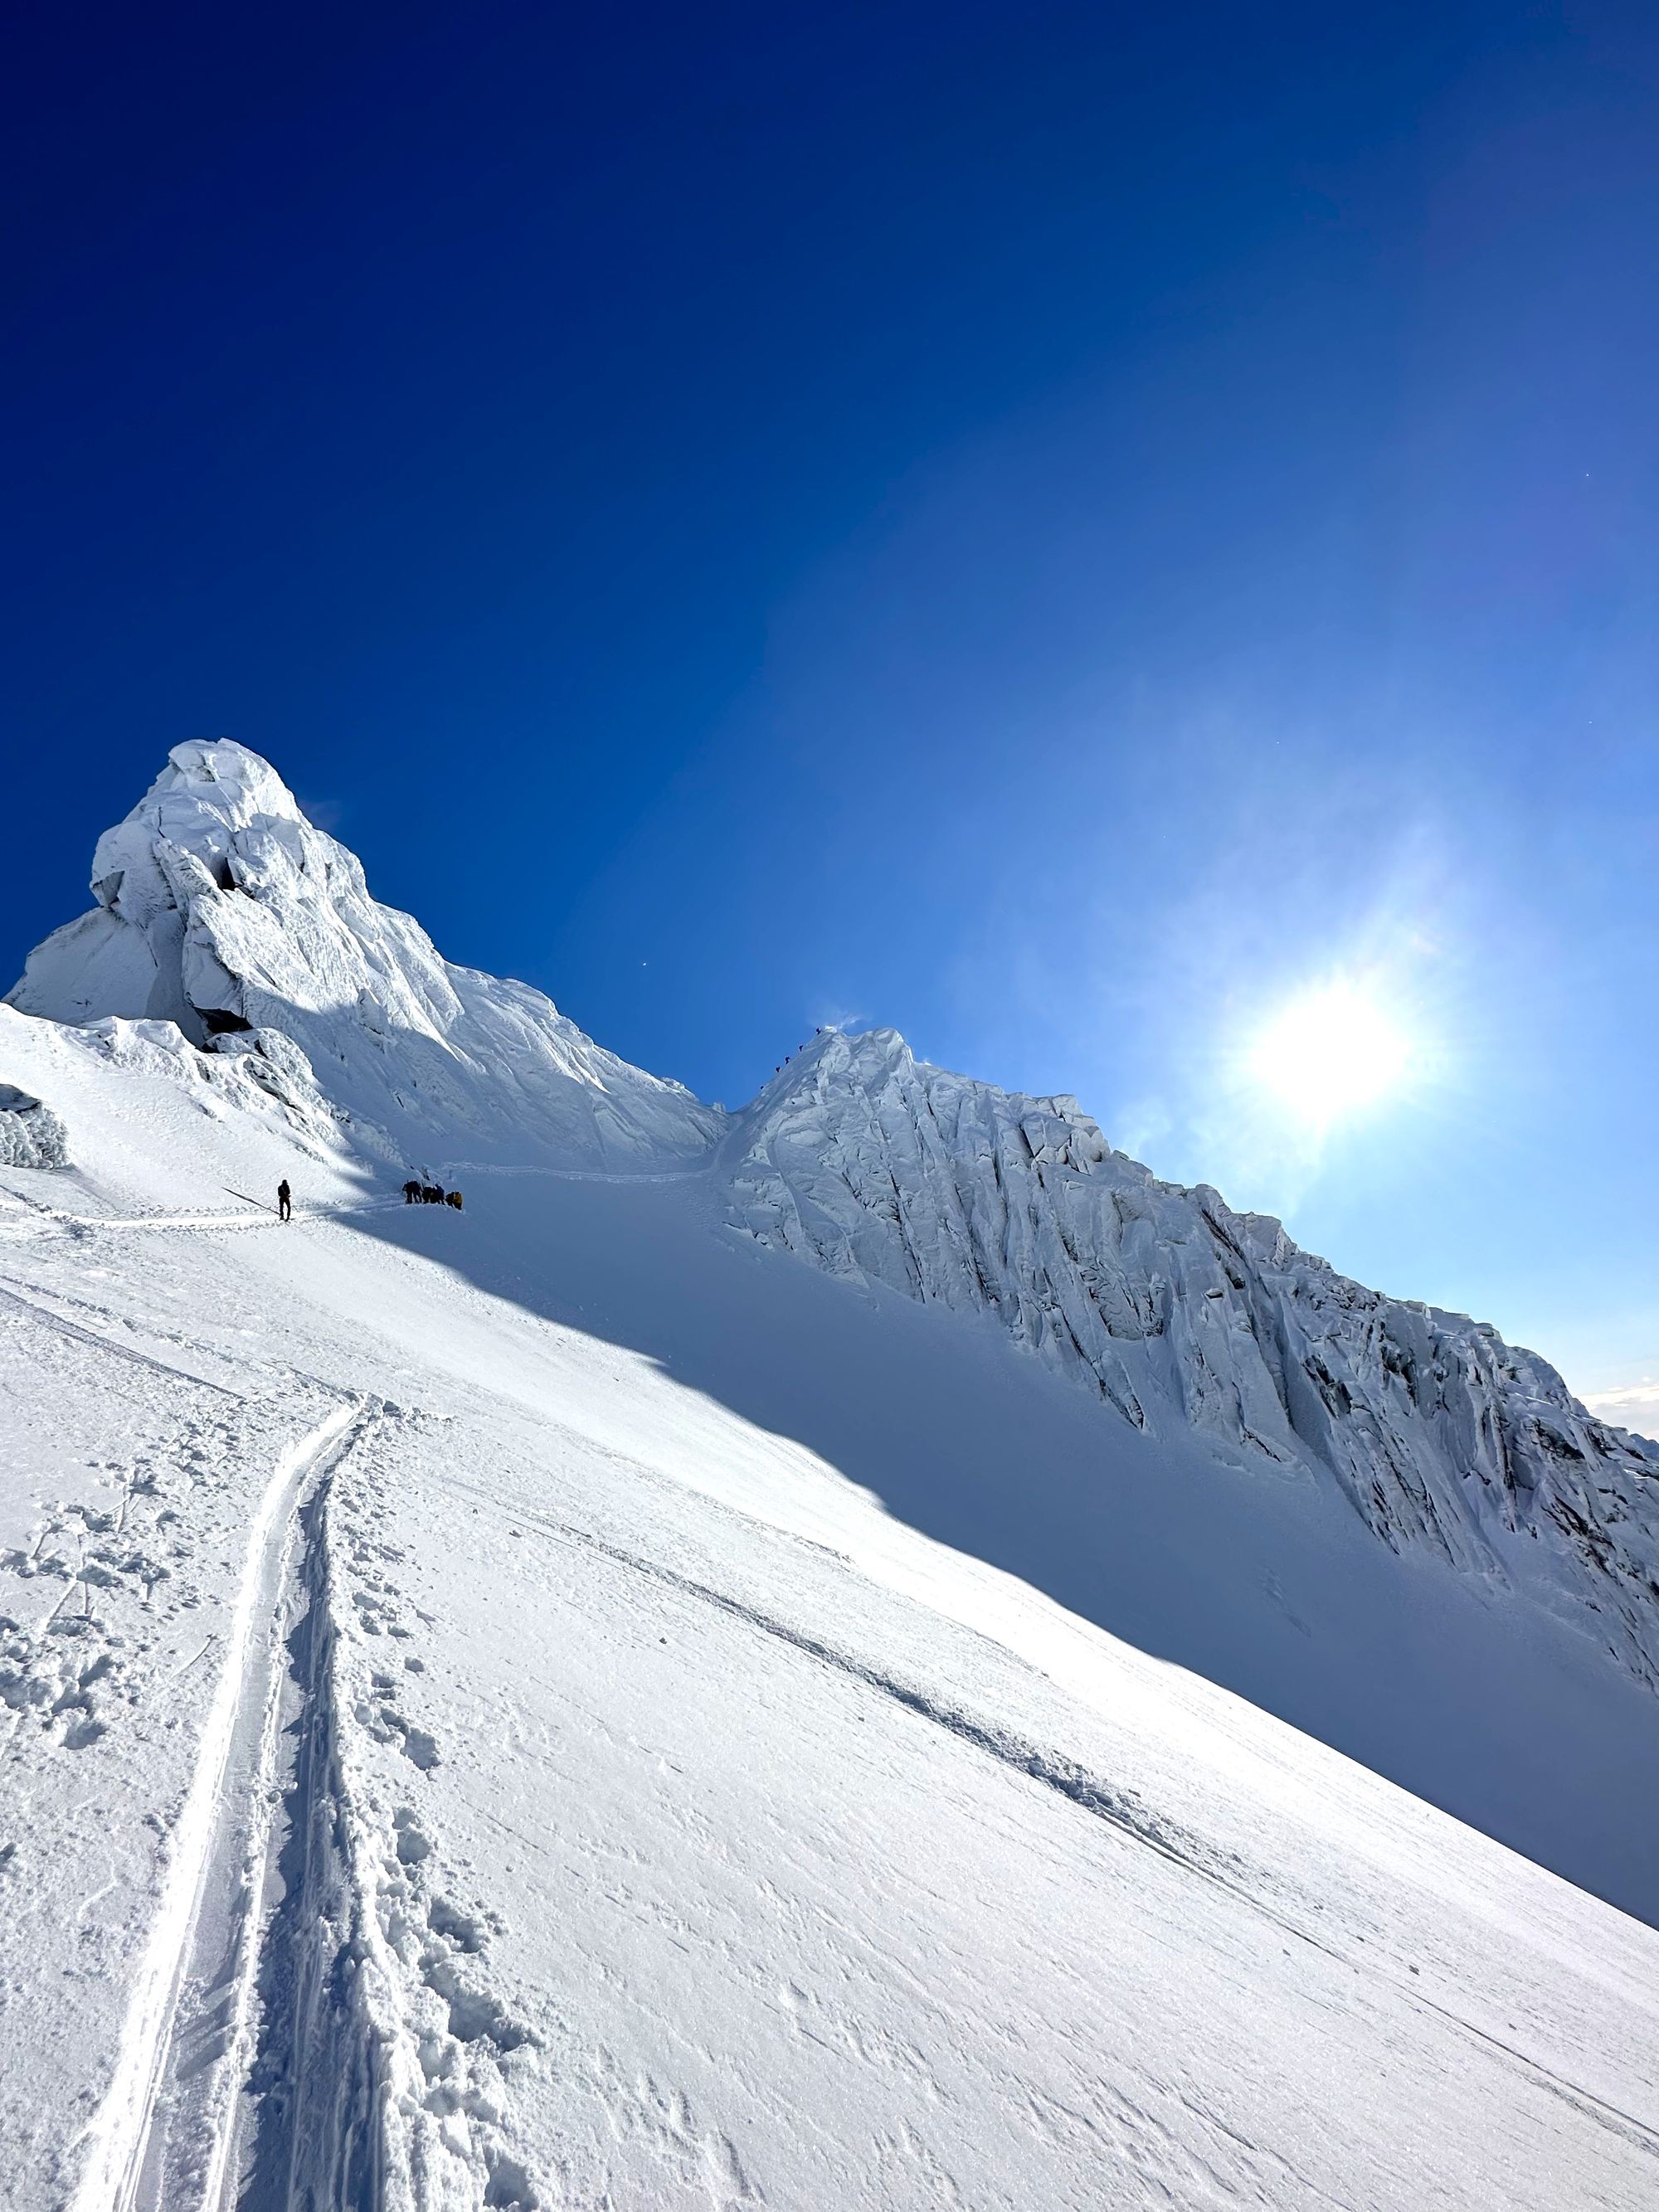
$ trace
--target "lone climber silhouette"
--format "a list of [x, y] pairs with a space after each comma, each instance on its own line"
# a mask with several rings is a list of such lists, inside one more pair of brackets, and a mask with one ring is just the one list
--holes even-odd
[[277, 1186], [278, 1218], [286, 1222], [291, 1218], [291, 1195], [289, 1185], [285, 1178]]

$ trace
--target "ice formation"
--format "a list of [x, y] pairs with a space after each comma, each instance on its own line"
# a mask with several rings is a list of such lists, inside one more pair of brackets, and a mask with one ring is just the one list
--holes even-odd
[[764, 1090], [727, 1140], [733, 1219], [755, 1237], [842, 1276], [880, 1281], [925, 1302], [991, 1316], [1049, 1365], [1086, 1382], [1122, 1419], [1158, 1436], [1192, 1428], [1239, 1454], [1329, 1470], [1365, 1522], [1396, 1552], [1422, 1546], [1462, 1569], [1489, 1574], [1516, 1559], [1516, 1535], [1536, 1543], [1540, 1587], [1593, 1611], [1604, 1640], [1648, 1681], [1659, 1674], [1659, 1449], [1592, 1417], [1547, 1363], [1465, 1316], [1370, 1291], [1296, 1246], [1273, 1217], [1234, 1212], [1209, 1186], [1175, 1187], [1110, 1146], [1073, 1097], [1024, 1097], [920, 1063], [891, 1030], [853, 1036], [825, 1032]]
[[78, 1024], [105, 1016], [169, 1020], [194, 1044], [239, 1050], [248, 1036], [271, 1030], [299, 1048], [326, 1094], [386, 1158], [419, 1159], [465, 1130], [469, 1152], [602, 1158], [694, 1158], [708, 1151], [721, 1118], [678, 1085], [647, 1075], [599, 1047], [538, 990], [445, 962], [415, 920], [371, 898], [357, 858], [309, 823], [273, 768], [239, 743], [182, 743], [145, 798], [97, 843], [91, 878], [96, 907], [38, 946], [8, 1002], [27, 1012]]
[[0, 1084], [0, 1164], [28, 1168], [58, 1168], [67, 1164], [67, 1136], [62, 1123], [37, 1099], [9, 1085]]

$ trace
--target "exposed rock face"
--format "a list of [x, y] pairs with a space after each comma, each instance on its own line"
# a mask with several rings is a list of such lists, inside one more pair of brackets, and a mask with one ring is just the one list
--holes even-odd
[[1399, 1552], [1425, 1546], [1467, 1571], [1520, 1574], [1596, 1616], [1595, 1632], [1646, 1680], [1659, 1680], [1659, 1449], [1596, 1421], [1546, 1363], [1467, 1317], [1371, 1292], [1297, 1248], [1273, 1218], [1234, 1213], [1212, 1188], [1168, 1185], [1110, 1146], [1074, 1099], [1022, 1097], [917, 1062], [895, 1032], [824, 1036], [781, 1073], [739, 1121], [728, 1144], [732, 1218], [762, 1241], [796, 1253], [834, 1273], [883, 1282], [923, 1301], [990, 1316], [1048, 1364], [1084, 1381], [1127, 1422], [1167, 1436], [1189, 1426], [1236, 1451], [1330, 1472], [1376, 1534]]
[[301, 1048], [324, 1089], [355, 1124], [380, 1134], [388, 1155], [420, 1157], [434, 1146], [532, 1158], [553, 1154], [618, 1161], [706, 1154], [723, 1120], [679, 1085], [644, 1074], [596, 1045], [537, 990], [445, 963], [416, 921], [372, 899], [356, 857], [307, 822], [274, 769], [239, 744], [181, 744], [143, 801], [99, 841], [92, 868], [95, 909], [58, 931], [35, 951], [8, 1001], [22, 1011], [80, 1025], [109, 1016], [173, 1021], [194, 1045], [240, 1047], [253, 1032], [274, 1032]]
[[0, 1084], [0, 1165], [45, 1169], [68, 1165], [67, 1135], [62, 1122], [37, 1099], [9, 1085]]

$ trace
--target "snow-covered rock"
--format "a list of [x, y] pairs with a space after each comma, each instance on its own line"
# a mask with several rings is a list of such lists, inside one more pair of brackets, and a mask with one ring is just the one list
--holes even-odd
[[[180, 744], [145, 799], [98, 842], [91, 872], [95, 908], [37, 948], [8, 1001], [23, 1012], [82, 1025], [107, 1017], [172, 1022], [195, 1047], [253, 1053], [274, 1070], [283, 1059], [270, 1034], [298, 1047], [322, 1089], [382, 1156], [400, 1160], [470, 1153], [632, 1162], [647, 1158], [695, 1158], [707, 1152], [722, 1118], [678, 1085], [647, 1075], [599, 1048], [538, 990], [445, 962], [415, 920], [371, 898], [357, 858], [307, 821], [277, 773], [254, 752], [229, 741]], [[307, 1079], [289, 1062], [283, 1079], [303, 1091]]]
[[36, 1098], [10, 1085], [0, 1084], [0, 1165], [31, 1168], [58, 1168], [67, 1164], [67, 1137], [63, 1124]]
[[733, 1220], [757, 1237], [842, 1276], [884, 1283], [924, 1302], [991, 1316], [1050, 1366], [1082, 1379], [1136, 1429], [1166, 1437], [1194, 1429], [1234, 1454], [1329, 1472], [1375, 1534], [1398, 1553], [1420, 1547], [1478, 1575], [1522, 1576], [1549, 1601], [1589, 1612], [1596, 1635], [1650, 1683], [1659, 1678], [1659, 1449], [1595, 1419], [1547, 1363], [1465, 1316], [1370, 1291], [1296, 1246], [1272, 1217], [1233, 1212], [1211, 1188], [1171, 1186], [1110, 1146], [1072, 1097], [1024, 1097], [920, 1063], [891, 1030], [822, 1035], [765, 1089], [727, 1140]]

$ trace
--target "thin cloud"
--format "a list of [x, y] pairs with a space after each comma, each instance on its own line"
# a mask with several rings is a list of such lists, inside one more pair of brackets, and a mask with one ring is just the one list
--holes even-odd
[[314, 827], [332, 836], [338, 834], [346, 818], [347, 810], [343, 801], [325, 797], [308, 797], [296, 793], [296, 799], [303, 814]]

